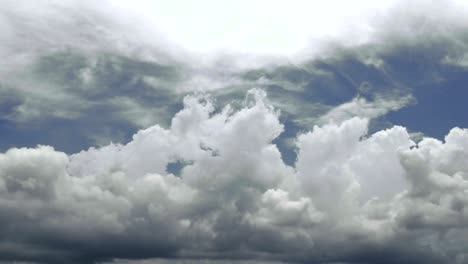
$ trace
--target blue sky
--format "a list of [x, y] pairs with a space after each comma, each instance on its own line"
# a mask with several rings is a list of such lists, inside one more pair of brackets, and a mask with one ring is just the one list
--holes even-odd
[[46, 1], [7, 1], [0, 9], [0, 54], [3, 59], [0, 71], [0, 262], [21, 261], [36, 263], [238, 263], [468, 263], [467, 247], [468, 201], [468, 103], [468, 54], [468, 6], [462, 1], [326, 1], [161, 1]]

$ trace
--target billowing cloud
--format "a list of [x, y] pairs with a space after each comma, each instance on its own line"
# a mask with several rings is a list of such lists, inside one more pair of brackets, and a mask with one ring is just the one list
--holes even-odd
[[[466, 7], [453, 1], [400, 3], [379, 18], [365, 24], [361, 18], [352, 21], [361, 28], [343, 37], [339, 34], [331, 39], [314, 41], [311, 48], [290, 57], [244, 54], [242, 50], [196, 54], [180, 48], [207, 48], [212, 52], [212, 46], [249, 47], [270, 52], [297, 45], [297, 38], [283, 38], [284, 43], [274, 43], [264, 38], [269, 32], [255, 33], [259, 26], [249, 27], [250, 21], [269, 24], [256, 15], [259, 1], [251, 5], [241, 23], [226, 31], [222, 22], [233, 21], [238, 4], [212, 5], [213, 15], [206, 24], [194, 17], [181, 17], [173, 32], [178, 39], [197, 39], [192, 42], [168, 43], [163, 26], [174, 27], [169, 23], [154, 23], [168, 18], [166, 14], [147, 20], [137, 14], [153, 14], [150, 2], [136, 2], [50, 1], [43, 3], [20, 0], [2, 3], [0, 10], [0, 52], [5, 66], [0, 71], [0, 262], [83, 263], [121, 262], [162, 263], [285, 263], [446, 263], [467, 264], [468, 188], [468, 130], [453, 126], [466, 127], [467, 38]], [[298, 15], [289, 21], [275, 20], [268, 29], [288, 28], [284, 34], [302, 38], [310, 26], [301, 19], [313, 16], [297, 2]], [[211, 24], [229, 34], [238, 29], [251, 28], [232, 41], [213, 43], [207, 39]], [[284, 3], [261, 7], [273, 11], [265, 17], [288, 17]], [[202, 4], [197, 9], [183, 8], [187, 15], [200, 13]], [[164, 9], [178, 13], [173, 3], [166, 2]], [[247, 45], [243, 36], [262, 37]]]
[[[279, 119], [280, 112], [271, 106], [262, 90], [250, 90], [238, 111], [229, 106], [219, 109], [208, 95], [185, 96], [183, 109], [174, 116], [168, 129], [157, 125], [141, 130], [126, 144], [113, 144], [68, 155], [49, 146], [39, 146], [35, 148], [13, 148], [0, 155], [1, 259], [52, 263], [71, 262], [81, 263], [120, 259], [161, 258], [178, 259], [204, 259], [223, 258], [325, 263], [329, 262], [396, 263], [468, 263], [465, 253], [468, 202], [468, 130], [453, 128], [443, 141], [426, 137], [416, 145], [404, 127], [397, 126], [368, 135], [368, 119], [355, 117], [342, 122], [325, 124], [297, 137], [297, 160], [293, 167], [286, 165], [277, 146], [271, 142], [285, 130]], [[168, 171], [168, 164], [183, 160], [180, 172], [176, 175]]]

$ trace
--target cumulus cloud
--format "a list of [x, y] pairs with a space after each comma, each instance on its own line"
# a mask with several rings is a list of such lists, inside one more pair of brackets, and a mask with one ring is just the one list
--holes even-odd
[[[127, 144], [112, 144], [67, 155], [48, 146], [32, 148], [13, 148], [0, 155], [1, 259], [55, 263], [66, 262], [93, 262], [117, 259], [163, 258], [174, 259], [211, 259], [215, 258], [249, 259], [323, 263], [330, 262], [411, 263], [422, 261], [429, 263], [467, 263], [465, 251], [468, 199], [468, 130], [457, 128], [452, 129], [443, 141], [427, 138], [416, 144], [405, 129], [397, 126], [368, 135], [368, 119], [355, 117], [342, 122], [316, 126], [309, 132], [299, 135], [296, 141], [298, 156], [294, 166], [284, 164], [281, 153], [272, 141], [283, 132], [284, 127], [279, 120], [280, 112], [271, 106], [262, 90], [250, 90], [241, 109], [235, 110], [228, 105], [221, 109], [215, 105], [209, 95], [185, 96], [183, 109], [174, 116], [168, 129], [157, 125], [138, 131]], [[178, 176], [168, 171], [168, 163], [185, 160]]]
[[[407, 5], [402, 4], [372, 26], [372, 38], [354, 45], [331, 45], [317, 54], [297, 59], [245, 57], [231, 54], [202, 58], [173, 47], [133, 15], [110, 4], [72, 1], [49, 1], [46, 5], [16, 0], [0, 7], [1, 54], [7, 67], [0, 68], [0, 123], [7, 146], [46, 144], [31, 148], [11, 148], [0, 154], [0, 260], [52, 263], [89, 263], [156, 258], [155, 263], [225, 263], [235, 260], [256, 262], [337, 263], [446, 263], [467, 264], [468, 184], [468, 130], [454, 127], [443, 140], [424, 137], [422, 133], [409, 133], [405, 127], [391, 125], [378, 131], [369, 128], [372, 119], [382, 118], [428, 96], [434, 100], [444, 96], [430, 93], [434, 87], [447, 89], [465, 80], [467, 50], [464, 11], [449, 3]], [[453, 121], [466, 120], [463, 109], [449, 112]], [[449, 109], [465, 96], [450, 97], [452, 104], [439, 104]], [[90, 146], [90, 139], [101, 146], [69, 154]], [[63, 141], [74, 145], [62, 153]], [[439, 106], [429, 99], [431, 109]], [[254, 85], [262, 90], [248, 90]], [[184, 96], [195, 91], [200, 94]], [[112, 139], [122, 143], [108, 143]]]

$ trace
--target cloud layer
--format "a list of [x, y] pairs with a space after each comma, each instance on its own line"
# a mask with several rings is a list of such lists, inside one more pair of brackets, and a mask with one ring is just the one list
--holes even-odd
[[[0, 71], [0, 262], [85, 263], [120, 262], [167, 263], [230, 263], [237, 260], [252, 263], [282, 262], [305, 263], [407, 263], [468, 264], [468, 130], [453, 126], [468, 127], [466, 116], [468, 48], [466, 8], [451, 1], [399, 3], [380, 18], [364, 24], [361, 18], [353, 20], [367, 36], [350, 29], [353, 36], [339, 36], [329, 41], [317, 40], [310, 49], [289, 58], [237, 54], [243, 52], [193, 54], [166, 40], [157, 26], [112, 2], [64, 0], [38, 4], [27, 0], [4, 2], [0, 8], [0, 52], [5, 66]], [[310, 30], [301, 18], [312, 17], [307, 9], [295, 6], [301, 13], [288, 24], [278, 19], [273, 24], [302, 39]], [[188, 32], [203, 46], [211, 42], [194, 32], [210, 32], [210, 27], [193, 30], [199, 24], [189, 22], [196, 17], [180, 18], [182, 36]], [[242, 7], [233, 3], [213, 7], [216, 19], [237, 20], [232, 9]], [[248, 23], [260, 21], [259, 31], [265, 27], [257, 16], [258, 6], [251, 5], [240, 28], [249, 28]], [[254, 31], [233, 35], [232, 47], [246, 45], [244, 36], [265, 36]], [[267, 7], [275, 18], [288, 16], [283, 3]], [[129, 4], [139, 10], [144, 1]], [[196, 44], [189, 42], [179, 43], [186, 48]], [[270, 43], [263, 39], [257, 48]], [[223, 20], [215, 26], [225, 29]], [[292, 37], [287, 45], [298, 43]]]
[[[134, 131], [157, 123], [167, 128], [173, 115], [182, 107], [180, 102], [185, 95], [194, 91], [209, 91], [222, 104], [242, 101], [245, 92], [253, 87], [259, 87], [267, 91], [273, 105], [282, 109], [285, 132], [277, 141], [281, 152], [293, 152], [285, 145], [300, 131], [306, 130], [331, 118], [337, 121], [360, 115], [371, 118], [370, 130], [374, 131], [402, 123], [412, 132], [421, 132], [440, 139], [453, 126], [468, 126], [464, 116], [466, 92], [462, 84], [467, 81], [465, 57], [468, 49], [466, 34], [466, 9], [447, 0], [429, 4], [421, 0], [413, 4], [401, 3], [378, 19], [359, 23], [370, 30], [365, 42], [356, 41], [351, 37], [338, 36], [330, 41], [320, 39], [311, 43], [314, 54], [299, 54], [294, 58], [249, 56], [233, 53], [219, 54], [215, 52], [203, 55], [188, 53], [176, 43], [169, 43], [157, 28], [171, 25], [151, 23], [112, 2], [76, 1], [50, 1], [40, 4], [25, 0], [7, 1], [0, 9], [0, 37], [3, 44], [0, 48], [6, 67], [0, 68], [0, 124], [4, 137], [0, 144], [0, 150], [4, 151], [11, 147], [49, 144], [60, 150], [70, 154], [90, 146], [129, 141]], [[437, 126], [422, 118], [427, 111], [437, 120]], [[294, 34], [307, 34], [306, 26], [301, 25]], [[275, 12], [282, 12], [284, 3], [275, 8]], [[295, 158], [292, 153], [287, 159], [291, 165]], [[143, 7], [136, 3], [129, 4], [136, 9]], [[302, 14], [312, 18], [305, 8]], [[347, 102], [335, 111], [329, 111]], [[218, 6], [226, 12], [229, 8]]]
[[[241, 109], [235, 110], [228, 105], [221, 109], [215, 106], [208, 95], [184, 97], [184, 108], [173, 117], [170, 127], [166, 129], [157, 125], [138, 131], [126, 145], [112, 144], [69, 155], [47, 146], [32, 148], [13, 148], [0, 155], [0, 199], [1, 225], [0, 258], [4, 260], [40, 261], [49, 263], [74, 262], [78, 263], [102, 261], [120, 258], [133, 259], [157, 257], [206, 259], [217, 258], [278, 260], [298, 262], [429, 263], [468, 263], [466, 252], [468, 211], [468, 130], [453, 128], [443, 142], [432, 138], [425, 138], [417, 144], [411, 140], [405, 128], [397, 126], [368, 135], [368, 120], [355, 117], [342, 122], [326, 124], [296, 137], [297, 160], [293, 167], [286, 165], [277, 146], [271, 142], [282, 133], [284, 127], [279, 120], [279, 111], [273, 108], [262, 90], [250, 90]], [[177, 175], [168, 171], [168, 165], [175, 162], [182, 164]]]

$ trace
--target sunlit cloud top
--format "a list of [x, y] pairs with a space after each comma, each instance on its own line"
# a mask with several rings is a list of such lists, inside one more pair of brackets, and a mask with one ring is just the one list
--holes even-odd
[[268, 1], [264, 0], [248, 1], [217, 1], [213, 0], [201, 1], [180, 0], [176, 1], [154, 1], [141, 0], [137, 1], [115, 1], [114, 5], [139, 13], [147, 21], [164, 33], [168, 39], [192, 51], [205, 52], [216, 50], [233, 52], [269, 54], [269, 53], [286, 54], [294, 53], [309, 45], [311, 40], [327, 37], [335, 37], [343, 34], [356, 35], [356, 29], [363, 34], [354, 41], [364, 38], [369, 29], [368, 20], [378, 16], [393, 6], [397, 1], [393, 0], [373, 1], [366, 0], [352, 1], [307, 1], [303, 0], [285, 1]]

